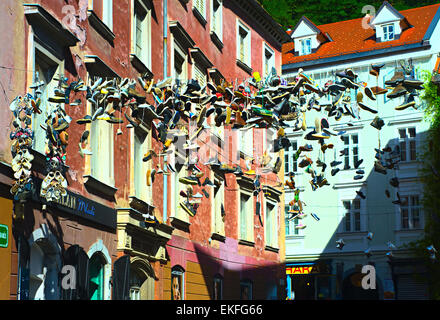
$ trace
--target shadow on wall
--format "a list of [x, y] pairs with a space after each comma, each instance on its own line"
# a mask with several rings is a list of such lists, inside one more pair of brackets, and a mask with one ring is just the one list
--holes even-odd
[[[354, 179], [357, 169], [352, 168], [344, 170], [344, 157], [337, 158], [343, 162], [338, 166], [341, 170], [333, 177], [329, 174], [332, 168], [328, 163], [326, 174], [331, 185], [315, 192], [325, 192], [325, 188], [339, 189], [338, 194], [328, 205], [336, 207], [339, 222], [336, 229], [329, 236], [327, 242], [317, 260], [333, 265], [332, 275], [336, 275], [336, 299], [367, 300], [384, 299], [384, 283], [382, 277], [388, 277], [381, 272], [388, 268], [389, 274], [393, 274], [392, 278], [396, 297], [399, 293], [396, 278], [392, 271], [393, 266], [408, 260], [408, 253], [395, 251], [402, 248], [399, 244], [399, 237], [407, 236], [412, 233], [411, 229], [418, 229], [422, 232], [424, 220], [422, 216], [417, 221], [415, 213], [420, 211], [411, 209], [421, 204], [422, 196], [422, 186], [415, 179], [419, 174], [416, 161], [401, 161], [391, 169], [387, 169], [385, 174], [377, 172], [368, 163], [374, 163], [377, 152], [372, 148], [367, 153], [363, 152], [364, 160], [358, 169], [364, 170], [364, 178], [358, 180]], [[363, 265], [372, 265], [376, 267], [376, 289], [364, 290], [361, 285], [362, 276], [361, 269]], [[406, 151], [407, 160], [411, 158], [410, 143], [400, 146], [400, 139], [396, 138], [380, 144], [382, 149], [389, 146], [394, 150], [397, 145], [402, 153]], [[313, 211], [322, 221], [312, 221], [318, 224], [326, 221], [326, 207], [310, 203], [307, 212], [309, 216]], [[426, 140], [427, 132], [417, 132], [416, 141], [417, 148], [423, 147], [420, 142]], [[302, 288], [299, 296], [295, 291], [295, 299], [301, 299], [301, 295], [313, 299], [313, 294], [307, 295], [306, 289]], [[338, 239], [343, 239], [345, 244], [341, 250], [336, 247]], [[335, 185], [334, 181], [338, 181], [339, 175], [346, 175], [347, 179]], [[394, 178], [398, 178], [399, 186], [393, 186], [389, 183]], [[381, 156], [385, 159], [390, 158], [390, 153], [384, 152]], [[417, 194], [420, 198], [415, 202], [410, 196]], [[372, 168], [370, 172], [366, 172], [364, 166], [366, 162], [368, 167]], [[373, 232], [372, 240], [367, 239], [368, 232]], [[388, 247], [389, 242], [395, 245], [394, 251]], [[316, 236], [306, 232], [306, 238]], [[296, 286], [301, 285], [299, 281], [296, 277]], [[391, 250], [392, 258], [386, 256]], [[394, 161], [398, 160], [401, 156], [396, 156]], [[408, 212], [408, 219], [403, 218]], [[419, 152], [416, 159], [420, 159]], [[344, 216], [345, 212], [351, 215]], [[355, 192], [360, 190], [361, 194]]]
[[[195, 251], [200, 264], [204, 280], [209, 292], [209, 296], [212, 301], [218, 298], [222, 300], [285, 300], [285, 264], [273, 264], [265, 266], [244, 266], [240, 263], [228, 262], [214, 258], [207, 249], [198, 244], [195, 244]], [[221, 285], [217, 279], [221, 279]]]

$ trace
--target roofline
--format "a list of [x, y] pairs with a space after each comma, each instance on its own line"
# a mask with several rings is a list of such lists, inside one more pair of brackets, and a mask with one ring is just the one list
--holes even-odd
[[[303, 15], [293, 29], [291, 34], [293, 34], [303, 20], [306, 23], [310, 28], [318, 33], [321, 33], [321, 30], [305, 16]], [[290, 36], [291, 38], [291, 35]]]
[[[280, 46], [284, 43], [290, 42], [291, 40], [290, 36], [286, 32], [279, 23], [277, 23], [271, 15], [259, 4], [257, 0], [229, 0], [229, 1], [242, 9], [246, 12], [246, 11], [243, 7], [243, 3], [245, 3], [249, 6], [255, 9], [259, 15], [261, 16], [257, 17], [251, 16], [251, 19], [257, 23], [262, 29], [266, 31], [263, 26], [263, 21], [269, 24], [273, 31], [278, 37], [278, 39], [267, 32], [277, 43]], [[257, 19], [261, 17], [264, 21]], [[228, 1], [224, 0], [222, 1]]]
[[405, 19], [405, 17], [391, 5], [388, 1], [384, 1], [380, 8], [378, 9], [377, 14], [376, 13], [374, 17], [370, 22], [370, 24], [373, 24], [374, 21], [380, 11], [386, 6], [395, 14], [401, 19]]
[[398, 46], [384, 48], [382, 49], [372, 50], [361, 52], [357, 52], [330, 57], [321, 59], [317, 58], [312, 60], [304, 61], [282, 65], [282, 75], [292, 70], [300, 68], [315, 66], [324, 64], [329, 63], [335, 63], [341, 61], [368, 57], [378, 55], [391, 53], [408, 50], [417, 49], [427, 49], [431, 47], [430, 41], [423, 40], [415, 43], [411, 43]]
[[429, 40], [431, 37], [434, 31], [434, 30], [438, 23], [440, 19], [440, 6], [439, 6], [435, 15], [431, 21], [431, 22], [423, 38], [423, 40]]

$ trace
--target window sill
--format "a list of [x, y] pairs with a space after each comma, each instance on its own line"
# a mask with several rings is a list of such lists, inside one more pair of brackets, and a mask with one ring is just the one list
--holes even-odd
[[96, 178], [91, 175], [85, 175], [83, 176], [84, 180], [84, 186], [88, 189], [94, 192], [94, 193], [103, 194], [109, 197], [114, 197], [115, 194], [118, 189], [103, 182]]
[[241, 68], [247, 73], [250, 75], [252, 75], [252, 73], [253, 69], [247, 65], [247, 64], [242, 61], [238, 59], [236, 59], [236, 64]]
[[173, 227], [180, 230], [187, 232], [189, 232], [189, 228], [191, 224], [190, 222], [182, 220], [176, 217], [170, 217], [170, 222]]
[[220, 234], [215, 232], [213, 234], [212, 232], [211, 239], [216, 240], [223, 242], [225, 242], [226, 237], [225, 236], [224, 234]]
[[403, 232], [415, 233], [424, 232], [424, 229], [422, 228], [414, 228], [410, 229], [397, 229], [393, 231], [396, 233], [405, 233]]
[[217, 47], [220, 51], [224, 48], [224, 44], [223, 43], [216, 33], [217, 32], [212, 31], [211, 30], [210, 35], [212, 41]]
[[255, 246], [255, 242], [250, 241], [242, 239], [241, 238], [238, 242], [238, 244], [244, 245], [246, 246], [250, 246], [254, 247]]
[[132, 53], [130, 55], [130, 60], [133, 66], [139, 73], [143, 74], [144, 78], [150, 79], [153, 78], [154, 74], [152, 72], [142, 61], [136, 54]]
[[115, 38], [115, 35], [110, 29], [96, 14], [93, 10], [89, 9], [88, 12], [88, 19], [91, 26], [103, 37], [112, 44]]
[[265, 248], [265, 250], [277, 253], [279, 253], [279, 248], [271, 247], [273, 246], [266, 245]]
[[303, 235], [286, 235], [286, 240], [302, 240], [306, 237]]
[[196, 7], [192, 7], [194, 8], [192, 10], [194, 15], [197, 19], [202, 25], [204, 27], [206, 26], [207, 22], [205, 18]]

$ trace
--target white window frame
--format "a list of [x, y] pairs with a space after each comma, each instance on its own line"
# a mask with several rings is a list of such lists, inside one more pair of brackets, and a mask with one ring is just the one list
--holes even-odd
[[112, 31], [113, 31], [113, 0], [102, 0], [102, 19], [103, 23], [107, 25], [108, 28]]
[[195, 8], [206, 21], [206, 13], [207, 9], [206, 4], [206, 0], [193, 0], [193, 8]]
[[[400, 160], [403, 162], [410, 162], [417, 161], [417, 127], [415, 126], [407, 126], [405, 127], [399, 127], [398, 130], [398, 141], [400, 149], [401, 154], [400, 155]], [[414, 141], [415, 147], [415, 158], [411, 160], [411, 142]], [[404, 143], [405, 147], [405, 155], [406, 159], [404, 161], [402, 158], [402, 143]], [[415, 136], [414, 137], [410, 137], [410, 129], [414, 129]], [[405, 138], [401, 138], [400, 132], [401, 130], [405, 130]]]
[[181, 84], [187, 83], [186, 82], [188, 78], [188, 56], [176, 41], [173, 42], [172, 51], [173, 53], [171, 57], [172, 69], [172, 75], [173, 79], [177, 79], [177, 75], [175, 69], [175, 62], [176, 64], [175, 58], [175, 54], [179, 55], [183, 59], [182, 70], [182, 77], [180, 78]]
[[308, 37], [300, 40], [301, 49], [300, 53], [302, 53], [299, 55], [307, 55], [312, 53], [312, 38]]
[[298, 149], [298, 141], [296, 140], [290, 140], [291, 146], [288, 151], [284, 150], [284, 158], [285, 156], [284, 163], [284, 172], [285, 176], [288, 176], [289, 172], [292, 172], [296, 174], [298, 173], [298, 160], [295, 160], [294, 157]]
[[[210, 18], [211, 22], [210, 27], [210, 31], [215, 33], [220, 40], [221, 41], [223, 41], [223, 0], [211, 0], [211, 5]], [[214, 6], [217, 2], [218, 6], [218, 10], [214, 11]]]
[[[41, 128], [40, 124], [44, 124], [47, 116], [46, 112], [49, 113], [54, 109], [55, 105], [46, 100], [55, 93], [52, 90], [58, 86], [58, 80], [53, 80], [60, 76], [64, 77], [64, 61], [57, 58], [53, 55], [41, 45], [34, 41], [33, 44], [33, 52], [32, 61], [33, 59], [34, 80], [36, 80], [36, 63], [37, 51], [54, 65], [58, 65], [57, 69], [53, 75], [52, 80], [41, 89], [43, 93], [41, 97], [40, 114], [34, 113], [32, 115], [32, 127], [34, 132], [33, 149], [45, 155], [46, 137], [46, 132]], [[43, 75], [39, 74], [39, 79], [43, 81]], [[64, 102], [61, 106], [64, 110]]]
[[213, 201], [211, 201], [211, 213], [212, 218], [211, 227], [213, 233], [225, 236], [225, 227], [222, 215], [221, 214], [221, 204], [224, 206], [225, 198], [224, 199], [225, 194], [225, 190], [224, 181], [214, 178], [213, 182], [217, 186], [212, 189], [212, 194], [211, 194]]
[[[286, 236], [295, 237], [303, 237], [304, 235], [304, 229], [298, 229], [294, 227], [300, 224], [301, 219], [297, 218], [289, 220], [288, 218], [292, 215], [287, 211], [292, 209], [294, 207], [287, 204], [285, 207], [285, 218], [286, 232]], [[287, 229], [288, 227], [288, 231], [287, 233]]]
[[[342, 200], [342, 206], [344, 211], [342, 223], [344, 224], [342, 226], [343, 232], [360, 232], [363, 230], [362, 207], [362, 203], [361, 199], [345, 199], [347, 200]], [[355, 226], [355, 214], [358, 213], [359, 215], [359, 230], [356, 230]], [[350, 228], [351, 229], [347, 230], [347, 225], [346, 221], [347, 217], [347, 213], [349, 217], [350, 227]], [[345, 208], [344, 202], [348, 202], [350, 204], [350, 208], [349, 209]], [[355, 201], [359, 203], [359, 207], [357, 210], [354, 205]]]
[[192, 72], [192, 79], [194, 79], [198, 80], [199, 85], [203, 88], [206, 85], [207, 81], [207, 74], [200, 65], [196, 62], [193, 63]]
[[[114, 129], [112, 124], [102, 120], [95, 120], [90, 126], [90, 141], [92, 154], [90, 159], [91, 163], [90, 165], [91, 175], [96, 179], [112, 187], [115, 187], [114, 172]], [[87, 109], [91, 111], [87, 114], [94, 114], [94, 108], [90, 102], [87, 102]], [[88, 76], [90, 86], [93, 82], [89, 73]]]
[[243, 130], [244, 131], [238, 130], [237, 133], [237, 140], [238, 150], [246, 155], [246, 156], [253, 157], [253, 132], [254, 134], [253, 128], [249, 128], [251, 129]]
[[[264, 230], [265, 244], [273, 248], [278, 248], [278, 237], [277, 239], [278, 231], [277, 233], [278, 228], [277, 224], [278, 204], [276, 200], [268, 199], [266, 198], [264, 202], [264, 212], [265, 216], [264, 223]], [[273, 206], [269, 213], [268, 209], [268, 205]]]
[[[239, 191], [239, 196], [238, 215], [239, 219], [238, 220], [238, 239], [243, 240], [254, 243], [254, 227], [253, 229], [254, 221], [253, 219], [254, 215], [254, 199], [251, 191], [240, 187]], [[241, 199], [242, 194], [243, 195], [249, 198], [246, 200], [244, 212], [245, 216], [243, 220], [243, 214], [241, 204], [242, 204]], [[244, 236], [242, 233], [243, 227], [242, 225], [243, 221], [245, 224], [244, 229], [246, 233]], [[261, 213], [261, 208], [260, 211]]]
[[148, 187], [146, 184], [146, 174], [148, 170], [152, 170], [152, 160], [145, 162], [142, 160], [144, 155], [147, 151], [151, 149], [151, 130], [144, 133], [144, 139], [141, 143], [139, 135], [135, 130], [131, 130], [132, 149], [133, 183], [133, 188], [132, 194], [137, 198], [145, 202], [150, 203], [152, 202], [152, 186]]
[[[238, 19], [237, 18], [236, 39], [237, 43], [236, 44], [237, 48], [236, 53], [237, 59], [244, 63], [249, 67], [251, 67], [251, 29], [248, 27]], [[241, 47], [241, 41], [239, 40], [243, 37], [241, 37], [240, 29], [242, 29], [245, 33], [246, 31], [246, 35], [243, 39], [243, 60], [241, 57], [241, 50], [240, 45]]]
[[[380, 27], [382, 27], [383, 37], [383, 41], [391, 41], [395, 39], [395, 27], [394, 23], [389, 24], [383, 25]], [[390, 26], [392, 29], [392, 31], [390, 31]], [[389, 36], [392, 35], [392, 37]]]
[[180, 183], [179, 179], [188, 175], [188, 172], [185, 165], [181, 165], [176, 162], [174, 166], [176, 171], [171, 174], [171, 180], [172, 200], [171, 217], [175, 219], [189, 223], [189, 216], [187, 212], [182, 208], [181, 209], [180, 203], [186, 201], [186, 198], [180, 196], [180, 192], [183, 188], [184, 184]]
[[[400, 205], [399, 212], [399, 222], [400, 230], [404, 230], [423, 229], [424, 227], [423, 210], [422, 212], [421, 198], [420, 194], [416, 193], [408, 193], [400, 196], [402, 202], [404, 202]], [[403, 209], [407, 209], [408, 215], [408, 227], [404, 227], [402, 213]], [[413, 224], [414, 220], [413, 212], [416, 208], [419, 212], [418, 211], [419, 221], [419, 226], [415, 227]], [[411, 205], [411, 197], [418, 197], [418, 205]], [[406, 198], [406, 201], [403, 200]]]
[[[348, 148], [348, 154], [345, 154], [343, 158], [344, 170], [353, 169], [354, 167], [355, 161], [355, 157], [354, 150], [356, 147], [357, 153], [356, 157], [358, 161], [360, 159], [359, 150], [359, 133], [357, 132], [352, 132], [354, 133], [345, 134], [343, 135], [344, 139], [348, 136], [348, 144], [345, 144], [345, 139], [342, 143], [344, 144], [342, 146], [344, 150]], [[357, 136], [357, 143], [353, 143], [353, 136]], [[348, 167], [346, 166], [347, 164], [346, 160], [348, 159]]]
[[[263, 69], [263, 73], [264, 77], [267, 77], [269, 73], [272, 69], [272, 67], [275, 67], [275, 53], [274, 51], [267, 43], [263, 42], [262, 55]], [[271, 55], [269, 59], [267, 58], [268, 54]]]
[[[147, 68], [151, 69], [151, 9], [146, 5], [145, 0], [132, 0], [132, 24], [131, 51]], [[141, 9], [145, 11], [145, 17], [141, 24], [142, 32], [141, 51], [139, 54], [137, 47], [137, 14], [136, 5], [140, 6]]]

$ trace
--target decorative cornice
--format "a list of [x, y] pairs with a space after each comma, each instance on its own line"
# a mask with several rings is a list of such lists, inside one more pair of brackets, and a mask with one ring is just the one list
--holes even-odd
[[101, 59], [98, 56], [94, 55], [85, 55], [85, 57], [84, 61], [87, 69], [90, 74], [98, 76], [105, 77], [120, 78], [120, 76]]
[[195, 41], [193, 40], [182, 26], [178, 21], [170, 21], [169, 24], [170, 31], [172, 32], [174, 36], [178, 41], [179, 43], [185, 47], [185, 49], [191, 48], [195, 45]]
[[91, 175], [85, 175], [83, 176], [84, 182], [84, 186], [94, 192], [94, 193], [103, 194], [110, 197], [114, 197], [114, 196], [118, 189], [103, 182], [99, 180]]

